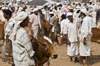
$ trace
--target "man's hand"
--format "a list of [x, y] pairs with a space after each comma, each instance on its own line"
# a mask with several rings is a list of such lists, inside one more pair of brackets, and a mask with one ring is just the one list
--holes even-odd
[[8, 39], [10, 43], [9, 46], [9, 50], [8, 55], [11, 56], [12, 52], [12, 41]]
[[33, 38], [33, 36], [31, 35], [29, 37], [31, 41]]
[[69, 41], [66, 43], [69, 45], [72, 43]]
[[51, 29], [47, 28], [47, 32], [48, 31]]
[[11, 56], [11, 51], [9, 49], [9, 53], [8, 54], [10, 58]]
[[40, 63], [40, 62], [36, 56], [33, 56], [34, 60], [35, 58], [36, 65], [39, 65]]
[[97, 22], [96, 20], [96, 24], [97, 26]]

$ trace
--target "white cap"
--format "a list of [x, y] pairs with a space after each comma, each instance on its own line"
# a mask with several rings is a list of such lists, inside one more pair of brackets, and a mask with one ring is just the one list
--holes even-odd
[[86, 9], [86, 7], [84, 6], [82, 6], [82, 9]]
[[34, 8], [33, 12], [38, 11], [38, 8]]
[[13, 4], [11, 3], [7, 4], [10, 6]]
[[6, 7], [2, 7], [2, 10], [6, 9]]
[[66, 16], [72, 16], [74, 14], [70, 12], [66, 14], [68, 15]]
[[32, 10], [33, 10], [33, 8], [29, 8]]
[[60, 3], [55, 4], [58, 5], [60, 5]]
[[37, 6], [38, 10], [43, 8], [42, 7], [42, 6]]
[[51, 7], [51, 5], [47, 6], [50, 7]]
[[69, 9], [74, 9], [71, 7], [69, 7]]
[[54, 12], [49, 12], [49, 14], [54, 14]]

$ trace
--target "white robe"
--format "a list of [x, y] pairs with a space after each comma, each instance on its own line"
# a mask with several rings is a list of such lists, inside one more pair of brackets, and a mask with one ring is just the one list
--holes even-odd
[[[12, 17], [11, 19], [10, 17], [10, 19], [7, 23], [7, 19], [5, 22], [4, 31], [5, 35], [4, 38], [5, 40], [8, 39], [10, 39], [5, 36], [10, 35], [9, 36], [11, 35], [13, 30], [13, 26], [15, 22]], [[4, 43], [2, 49], [2, 61], [5, 62], [9, 60], [6, 60], [6, 55], [7, 57], [8, 53], [6, 53], [6, 41], [4, 41]]]
[[77, 40], [78, 42], [77, 37], [77, 29], [75, 21], [74, 23], [72, 23], [67, 19], [65, 24], [64, 27], [64, 34], [68, 34], [68, 38], [71, 43], [71, 45], [68, 45], [67, 51], [67, 55], [70, 57], [74, 57], [78, 56], [79, 52], [78, 45]]
[[[81, 29], [81, 34], [79, 38], [80, 42], [80, 56], [90, 56], [90, 45], [92, 33], [91, 30], [92, 26], [91, 22], [92, 24], [91, 20], [92, 21], [89, 16], [86, 16], [83, 20], [82, 26]], [[86, 45], [83, 44], [84, 38], [86, 38]]]
[[33, 56], [35, 52], [33, 50], [31, 42], [29, 37], [25, 29], [21, 27], [17, 30], [16, 39], [17, 40], [12, 40], [13, 53], [13, 57], [15, 65], [16, 66], [28, 66], [35, 65], [35, 62], [33, 58], [31, 57]]
[[63, 34], [64, 30], [64, 24], [66, 23], [66, 19], [65, 19], [61, 21], [61, 26], [60, 24], [61, 28], [61, 32], [59, 33]]
[[91, 13], [90, 14], [92, 17], [92, 28], [98, 27], [96, 25], [96, 12], [94, 11]]
[[30, 21], [32, 24], [32, 28], [34, 32], [34, 36], [33, 34], [34, 38], [38, 39], [38, 35], [39, 25], [39, 21], [38, 17], [34, 14], [33, 14], [31, 15], [30, 15], [29, 19], [30, 17]]

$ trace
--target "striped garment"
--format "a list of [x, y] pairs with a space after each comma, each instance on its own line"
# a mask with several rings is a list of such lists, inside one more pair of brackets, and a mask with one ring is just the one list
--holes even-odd
[[2, 50], [2, 61], [5, 62], [9, 62], [9, 60], [7, 60], [8, 56], [7, 57], [8, 53], [5, 51], [8, 50], [10, 49], [5, 48], [10, 46], [7, 46], [7, 41], [6, 40], [10, 37], [6, 37], [7, 35], [10, 36], [13, 30], [14, 22], [15, 22], [12, 17], [10, 20], [5, 22], [4, 29], [5, 36], [4, 37], [5, 39]]
[[6, 35], [7, 37], [7, 35], [10, 36], [13, 30], [15, 20], [14, 22], [13, 18], [12, 18], [7, 22], [8, 21], [5, 22], [4, 31], [5, 35], [5, 39], [7, 39]]
[[25, 29], [21, 27], [17, 30], [16, 39], [17, 40], [12, 40], [13, 53], [13, 57], [15, 65], [16, 66], [28, 66], [35, 65], [35, 62], [33, 58], [32, 58], [35, 52], [33, 50], [31, 42], [29, 37]]

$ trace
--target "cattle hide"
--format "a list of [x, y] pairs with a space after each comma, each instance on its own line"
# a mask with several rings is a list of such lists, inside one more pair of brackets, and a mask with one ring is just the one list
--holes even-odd
[[[41, 23], [44, 31], [44, 35], [47, 36], [49, 36], [50, 31], [51, 27], [51, 24], [44, 19], [42, 15], [41, 18]], [[49, 32], [48, 30], [49, 28]]]
[[92, 28], [92, 32], [93, 34], [91, 40], [92, 41], [96, 42], [100, 41], [100, 29], [96, 28]]
[[0, 40], [4, 40], [4, 22], [1, 22], [0, 20]]
[[[43, 64], [49, 60], [49, 58], [54, 56], [58, 54], [55, 54], [55, 52], [53, 48], [53, 46], [50, 42], [46, 40], [42, 37], [42, 38], [38, 40], [34, 39], [32, 39], [32, 44], [34, 52], [35, 50], [35, 55], [38, 59], [40, 62], [41, 63], [37, 66], [43, 66]], [[56, 58], [57, 58], [57, 57], [56, 56]]]

